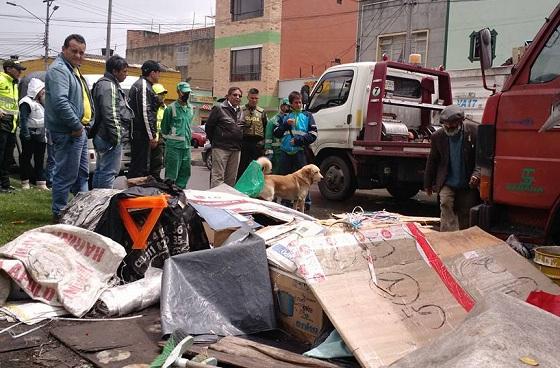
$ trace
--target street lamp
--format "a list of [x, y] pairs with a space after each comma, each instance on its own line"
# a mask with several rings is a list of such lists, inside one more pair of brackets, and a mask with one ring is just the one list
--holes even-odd
[[49, 39], [49, 22], [53, 14], [60, 6], [54, 6], [52, 12], [50, 12], [51, 3], [55, 0], [43, 0], [43, 3], [47, 3], [46, 17], [46, 21], [40, 18], [30, 11], [23, 6], [12, 2], [7, 1], [6, 4], [13, 6], [22, 8], [25, 11], [43, 23], [45, 26], [44, 42], [45, 50], [44, 60], [45, 64], [45, 71], [48, 67], [48, 61]]

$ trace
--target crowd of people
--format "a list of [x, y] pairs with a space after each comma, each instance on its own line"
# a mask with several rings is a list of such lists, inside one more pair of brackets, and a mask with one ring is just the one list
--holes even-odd
[[[29, 189], [33, 183], [38, 189], [52, 189], [52, 206], [53, 222], [59, 222], [61, 212], [68, 202], [69, 194], [88, 191], [89, 172], [88, 139], [92, 138], [96, 156], [96, 166], [92, 181], [93, 188], [111, 188], [121, 169], [123, 134], [130, 134], [131, 156], [128, 178], [151, 176], [159, 179], [165, 167], [165, 178], [181, 188], [186, 187], [191, 175], [191, 127], [194, 109], [189, 102], [192, 87], [186, 82], [177, 83], [175, 101], [165, 106], [167, 91], [159, 82], [161, 65], [150, 59], [142, 64], [141, 75], [126, 94], [120, 85], [128, 75], [128, 61], [117, 55], [111, 56], [106, 62], [104, 75], [90, 89], [79, 68], [84, 58], [87, 43], [81, 35], [72, 34], [65, 39], [61, 52], [48, 68], [44, 82], [37, 78], [30, 78], [25, 96], [19, 98], [18, 81], [25, 67], [13, 60], [5, 61], [0, 76], [0, 193], [13, 191], [8, 174], [8, 165], [15, 146], [18, 124], [21, 143], [20, 170], [22, 189]], [[307, 94], [294, 91], [281, 102], [278, 114], [269, 121], [263, 108], [258, 106], [259, 92], [255, 87], [248, 90], [246, 105], [241, 106], [242, 90], [238, 87], [230, 87], [224, 100], [212, 109], [205, 126], [206, 134], [212, 145], [212, 167], [209, 186], [214, 187], [224, 183], [233, 187], [251, 162], [264, 154], [271, 160], [274, 174], [286, 175], [295, 172], [310, 162], [309, 147], [318, 137], [313, 115], [303, 109]], [[437, 193], [440, 199], [442, 231], [463, 229], [468, 226], [468, 211], [478, 200], [477, 187], [481, 176], [475, 166], [476, 126], [465, 121], [464, 113], [458, 106], [450, 105], [439, 115], [443, 128], [431, 136], [432, 145], [425, 172], [424, 188], [427, 194]], [[312, 205], [308, 195], [306, 209]], [[45, 151], [48, 163], [44, 169]]]
[[[0, 192], [13, 191], [8, 174], [8, 161], [14, 151], [18, 124], [22, 148], [20, 159], [20, 172], [23, 189], [30, 189], [33, 184], [39, 189], [52, 190], [52, 206], [53, 222], [59, 222], [62, 210], [68, 204], [69, 194], [88, 191], [89, 172], [88, 139], [92, 139], [96, 157], [96, 165], [92, 181], [93, 188], [111, 188], [121, 169], [124, 133], [129, 135], [131, 152], [127, 178], [151, 176], [159, 179], [165, 167], [165, 178], [181, 188], [186, 187], [191, 175], [191, 127], [194, 109], [188, 100], [192, 91], [188, 82], [179, 82], [176, 87], [177, 98], [166, 107], [165, 102], [168, 91], [159, 82], [161, 67], [156, 61], [148, 60], [141, 65], [141, 75], [127, 93], [120, 87], [128, 73], [128, 62], [116, 54], [106, 61], [104, 74], [90, 89], [79, 68], [83, 61], [86, 49], [86, 40], [80, 34], [71, 34], [65, 39], [61, 52], [48, 68], [44, 81], [32, 77], [27, 85], [27, 95], [20, 99], [18, 93], [18, 82], [24, 67], [16, 61], [9, 60], [3, 63], [4, 72], [0, 76]], [[269, 122], [263, 108], [258, 106], [259, 92], [256, 88], [249, 89], [246, 104], [241, 107], [242, 89], [232, 86], [223, 101], [212, 109], [205, 126], [206, 134], [212, 145], [211, 188], [223, 183], [233, 186], [252, 160], [266, 154], [273, 163], [274, 173], [287, 174], [296, 171], [307, 163], [303, 151], [317, 136], [317, 130], [311, 114], [302, 111], [302, 95], [298, 92], [292, 92], [287, 100], [282, 101], [279, 113]], [[47, 154], [47, 166], [43, 165]]]

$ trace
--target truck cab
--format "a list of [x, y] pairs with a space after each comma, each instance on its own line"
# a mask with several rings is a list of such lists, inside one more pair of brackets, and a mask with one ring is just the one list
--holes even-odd
[[312, 147], [324, 177], [319, 186], [322, 196], [331, 200], [343, 200], [350, 197], [356, 189], [386, 188], [395, 198], [402, 199], [413, 197], [422, 188], [424, 167], [430, 150], [430, 135], [439, 128], [439, 112], [452, 102], [449, 76], [445, 71], [425, 68], [415, 64], [393, 62], [386, 59], [380, 62], [363, 62], [338, 65], [326, 70], [312, 89], [306, 109], [313, 114], [318, 130], [318, 138]]
[[[512, 68], [512, 72], [501, 91], [491, 96], [486, 104], [478, 134], [479, 140], [477, 163], [482, 172], [480, 193], [484, 203], [471, 211], [471, 224], [479, 226], [501, 237], [516, 234], [520, 239], [536, 243], [559, 242], [560, 238], [560, 50], [560, 5], [547, 20], [517, 65]], [[492, 62], [482, 60], [482, 70], [489, 68]], [[485, 43], [481, 41], [481, 48], [485, 48]], [[489, 51], [480, 49], [483, 54]]]

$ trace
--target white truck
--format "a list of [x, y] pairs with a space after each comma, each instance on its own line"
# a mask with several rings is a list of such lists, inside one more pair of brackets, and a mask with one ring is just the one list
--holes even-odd
[[352, 196], [356, 189], [386, 188], [392, 196], [398, 199], [410, 198], [422, 190], [424, 167], [430, 148], [430, 135], [439, 128], [439, 112], [452, 101], [450, 76], [446, 71], [426, 68], [416, 64], [408, 64], [384, 60], [379, 62], [362, 62], [333, 66], [325, 71], [313, 88], [306, 108], [313, 114], [318, 128], [318, 139], [312, 146], [316, 158], [315, 162], [321, 168], [324, 178], [319, 184], [321, 195], [330, 200], [343, 200]]

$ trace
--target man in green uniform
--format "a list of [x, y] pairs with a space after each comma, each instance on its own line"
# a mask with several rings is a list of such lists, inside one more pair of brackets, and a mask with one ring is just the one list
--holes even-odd
[[284, 98], [281, 102], [280, 109], [279, 113], [272, 118], [271, 123], [267, 124], [265, 134], [265, 155], [271, 160], [272, 164], [272, 174], [279, 174], [280, 159], [281, 149], [280, 151], [281, 140], [280, 138], [276, 138], [273, 134], [274, 129], [281, 123], [283, 118], [290, 110], [290, 104], [288, 99]]
[[165, 108], [163, 119], [161, 125], [161, 133], [165, 143], [165, 155], [164, 159], [165, 173], [165, 178], [175, 182], [177, 186], [184, 189], [186, 186], [191, 174], [191, 154], [190, 150], [191, 134], [191, 124], [193, 116], [193, 111], [192, 106], [188, 102], [191, 90], [190, 84], [181, 81], [177, 86], [178, 99]]

